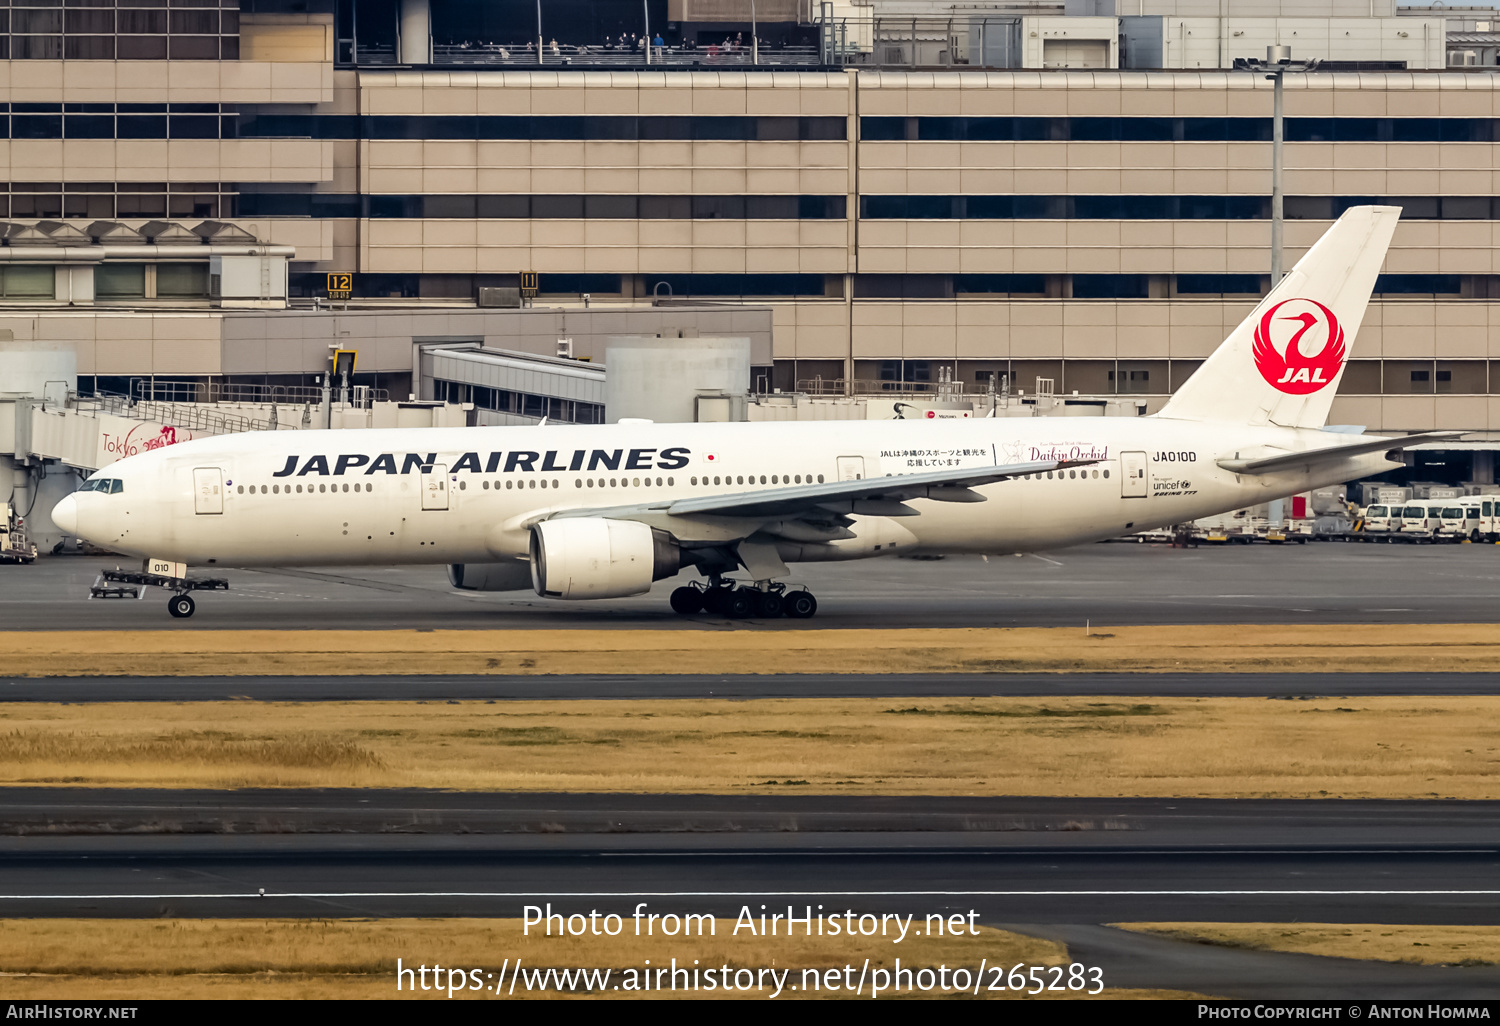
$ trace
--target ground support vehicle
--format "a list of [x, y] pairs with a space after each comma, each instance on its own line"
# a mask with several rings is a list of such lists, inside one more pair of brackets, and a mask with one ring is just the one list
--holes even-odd
[[8, 503], [0, 503], [0, 563], [13, 563], [28, 564], [33, 563], [37, 555], [37, 547], [27, 539], [23, 519], [16, 515], [13, 507]]
[[[221, 578], [187, 578], [182, 564], [162, 564], [162, 568], [173, 568], [167, 572], [153, 572], [148, 560], [148, 566], [141, 571], [124, 570], [120, 568], [102, 570], [90, 590], [89, 598], [142, 598], [149, 587], [170, 588], [174, 593], [168, 605], [170, 615], [175, 618], [192, 617], [196, 606], [189, 592], [201, 590], [229, 590], [229, 581]], [[181, 568], [182, 576], [177, 576], [177, 568]]]
[[1400, 517], [1401, 507], [1384, 504], [1371, 504], [1362, 511], [1356, 521], [1358, 534], [1361, 540], [1373, 542], [1379, 541], [1390, 542], [1400, 529]]
[[1462, 497], [1451, 501], [1456, 505], [1463, 509], [1465, 514], [1464, 529], [1465, 537], [1472, 542], [1494, 542], [1500, 539], [1500, 496], [1485, 495]]

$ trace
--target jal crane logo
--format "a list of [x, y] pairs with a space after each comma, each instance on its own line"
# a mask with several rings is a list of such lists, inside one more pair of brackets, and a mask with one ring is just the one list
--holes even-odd
[[1257, 368], [1267, 382], [1285, 394], [1308, 395], [1332, 384], [1342, 368], [1346, 357], [1344, 331], [1332, 311], [1316, 301], [1307, 299], [1290, 299], [1274, 305], [1261, 317], [1254, 334], [1253, 354]]

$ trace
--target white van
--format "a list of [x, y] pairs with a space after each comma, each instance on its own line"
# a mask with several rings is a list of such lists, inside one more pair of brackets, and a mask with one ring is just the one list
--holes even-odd
[[1475, 542], [1496, 540], [1500, 535], [1500, 496], [1468, 496], [1451, 500], [1456, 505], [1465, 511], [1465, 536]]
[[1445, 541], [1462, 541], [1468, 534], [1465, 508], [1457, 504], [1457, 498], [1443, 499], [1440, 506], [1431, 501], [1428, 506], [1430, 520], [1436, 518], [1436, 526], [1434, 530], [1434, 539]]
[[1416, 542], [1433, 540], [1435, 530], [1441, 521], [1441, 507], [1435, 507], [1436, 515], [1429, 518], [1429, 506], [1419, 505], [1414, 502], [1401, 508], [1398, 535], [1402, 540]]
[[1378, 540], [1389, 541], [1392, 534], [1399, 531], [1401, 523], [1401, 506], [1394, 507], [1384, 504], [1372, 504], [1361, 513], [1363, 524], [1362, 533], [1370, 540]]

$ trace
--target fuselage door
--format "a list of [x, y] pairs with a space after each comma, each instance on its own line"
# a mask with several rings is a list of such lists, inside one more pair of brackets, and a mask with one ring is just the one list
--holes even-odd
[[839, 481], [860, 480], [864, 479], [864, 459], [860, 456], [839, 456], [836, 461]]
[[201, 515], [217, 515], [223, 513], [223, 495], [222, 474], [220, 468], [194, 468], [193, 473], [195, 504], [195, 513]]
[[1122, 490], [1122, 498], [1140, 497], [1147, 497], [1149, 488], [1147, 453], [1137, 452], [1121, 452]]
[[423, 510], [445, 510], [449, 509], [448, 472], [446, 465], [435, 464], [423, 469], [421, 477]]

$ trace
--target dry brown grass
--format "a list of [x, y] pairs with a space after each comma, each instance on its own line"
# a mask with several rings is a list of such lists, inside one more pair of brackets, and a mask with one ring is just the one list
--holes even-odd
[[1500, 795], [1500, 697], [1429, 696], [1279, 701], [1246, 698], [1058, 699], [818, 699], [412, 703], [240, 703], [0, 704], [0, 784], [199, 787], [403, 786], [518, 791], [1276, 797], [1423, 797], [1494, 798]]
[[20, 676], [111, 674], [152, 675], [439, 673], [559, 674], [564, 673], [797, 673], [1081, 671], [1207, 671], [1344, 670], [1357, 662], [1393, 672], [1418, 670], [1489, 671], [1500, 659], [1500, 627], [1483, 625], [1187, 626], [1081, 627], [993, 629], [824, 630], [693, 629], [657, 630], [285, 631], [12, 631], [5, 636], [5, 673]]
[[1333, 957], [1425, 964], [1488, 965], [1500, 963], [1500, 925], [1446, 926], [1299, 923], [1117, 923], [1120, 928], [1221, 946], [1301, 953]]
[[[978, 967], [982, 958], [990, 964], [1063, 965], [1069, 961], [1065, 947], [1054, 942], [985, 927], [975, 936], [909, 937], [900, 944], [874, 938], [733, 936], [734, 919], [719, 919], [710, 938], [633, 937], [628, 930], [617, 938], [524, 936], [519, 919], [300, 920], [53, 920], [0, 920], [0, 983], [8, 999], [77, 998], [387, 998], [395, 996], [447, 1000], [446, 991], [395, 991], [396, 958], [406, 966], [425, 964], [497, 972], [506, 958], [534, 967], [639, 969], [646, 965], [691, 965], [794, 969], [788, 983], [800, 981], [800, 969], [828, 969], [871, 960], [871, 968], [891, 968], [899, 956], [903, 966]], [[455, 997], [485, 997], [484, 993], [455, 991]], [[1111, 991], [1109, 997], [1134, 996], [1131, 992]], [[527, 996], [518, 985], [514, 997]]]

